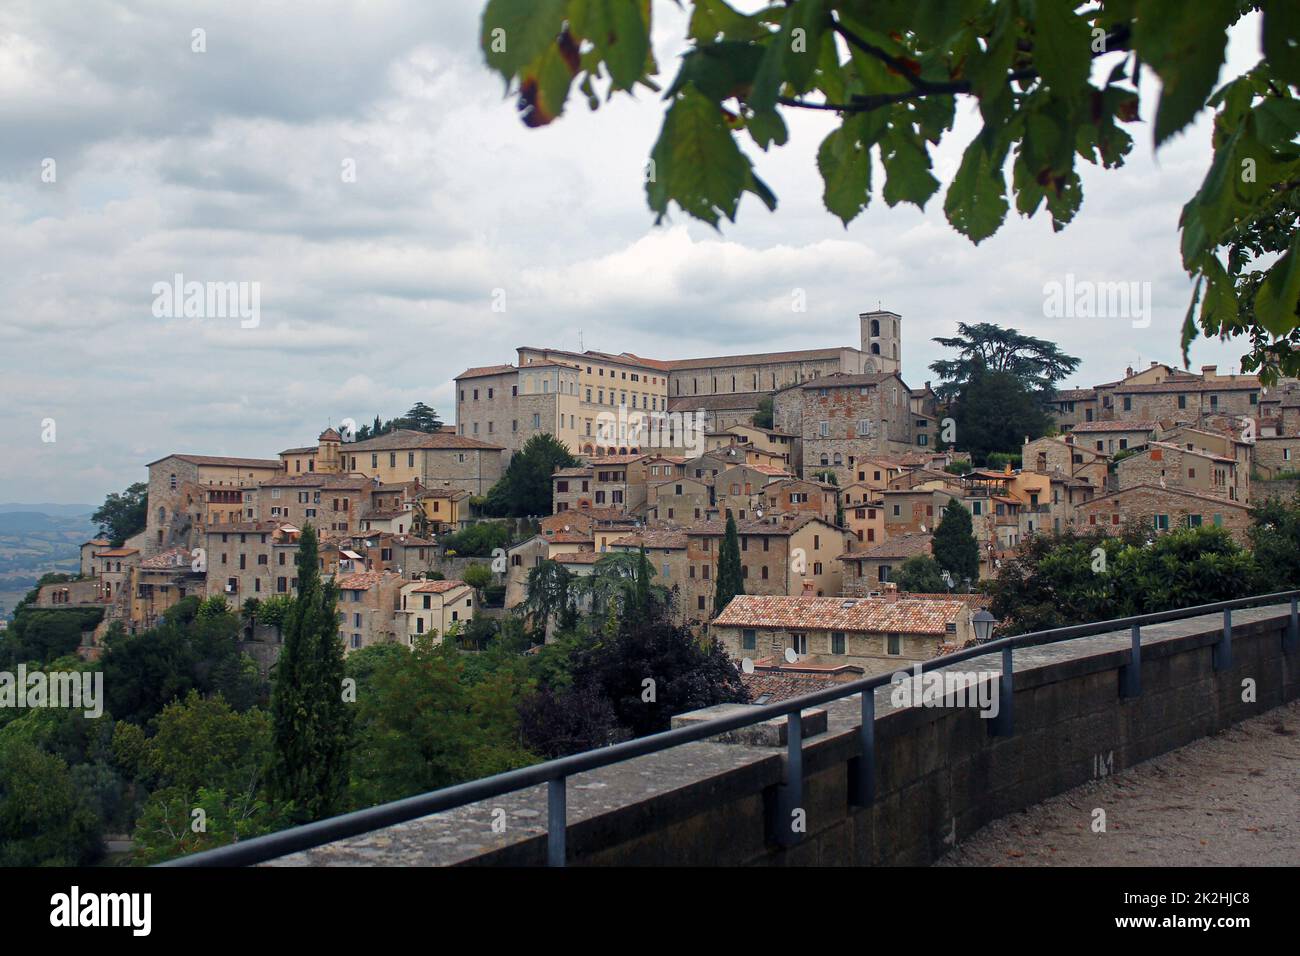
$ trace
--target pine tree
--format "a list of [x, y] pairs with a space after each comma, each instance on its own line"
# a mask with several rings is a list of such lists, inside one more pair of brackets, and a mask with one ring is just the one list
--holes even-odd
[[979, 546], [974, 537], [971, 514], [957, 499], [953, 499], [945, 509], [940, 523], [933, 536], [932, 547], [934, 558], [942, 569], [949, 571], [954, 580], [954, 585], [958, 585], [967, 577], [973, 582], [979, 579]]
[[314, 528], [307, 524], [301, 533], [297, 557], [298, 593], [292, 603], [283, 628], [283, 647], [275, 671], [272, 704], [274, 748], [269, 783], [273, 795], [291, 805], [294, 818], [303, 822], [331, 816], [344, 811], [349, 777], [349, 752], [352, 712], [343, 698], [344, 663], [343, 644], [338, 632], [335, 585], [320, 581], [317, 537]]
[[728, 515], [725, 532], [719, 554], [714, 602], [714, 615], [721, 613], [734, 596], [744, 593], [737, 527], [733, 516]]

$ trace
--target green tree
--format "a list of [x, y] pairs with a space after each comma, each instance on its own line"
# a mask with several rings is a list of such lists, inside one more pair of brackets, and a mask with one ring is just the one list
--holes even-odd
[[979, 578], [979, 546], [974, 536], [971, 513], [954, 497], [945, 508], [940, 522], [933, 535], [932, 546], [935, 561], [940, 568], [949, 572], [956, 586], [960, 586], [966, 578], [975, 583]]
[[127, 539], [144, 530], [147, 522], [148, 488], [147, 483], [137, 482], [127, 487], [123, 493], [109, 493], [103, 504], [92, 514], [91, 519], [103, 536], [109, 539], [113, 547], [121, 547]]
[[308, 524], [301, 533], [297, 557], [298, 591], [284, 626], [284, 643], [275, 669], [272, 700], [273, 748], [269, 789], [272, 797], [289, 805], [292, 818], [299, 821], [315, 820], [341, 812], [346, 806], [352, 708], [343, 700], [344, 648], [339, 637], [336, 606], [337, 592], [333, 582], [323, 583], [319, 575], [317, 538], [314, 528]]
[[[787, 116], [808, 110], [837, 119], [816, 153], [826, 208], [846, 224], [860, 215], [878, 190], [890, 207], [905, 201], [923, 209], [941, 187], [930, 152], [952, 130], [960, 97], [973, 100], [983, 127], [966, 149], [947, 188], [943, 207], [951, 226], [977, 244], [998, 231], [1012, 206], [1025, 217], [1045, 208], [1056, 231], [1069, 225], [1083, 201], [1079, 159], [1108, 169], [1122, 166], [1133, 142], [1123, 127], [1141, 118], [1141, 67], [1161, 80], [1158, 100], [1146, 110], [1158, 149], [1209, 107], [1215, 112], [1214, 162], [1181, 216], [1182, 258], [1195, 287], [1183, 327], [1183, 352], [1200, 331], [1212, 336], [1259, 332], [1242, 366], [1258, 367], [1266, 377], [1300, 372], [1300, 358], [1283, 338], [1300, 326], [1300, 230], [1284, 238], [1282, 256], [1233, 262], [1246, 272], [1263, 274], [1247, 314], [1238, 296], [1245, 276], [1225, 269], [1221, 261], [1251, 224], [1273, 220], [1300, 178], [1298, 87], [1300, 83], [1300, 23], [1293, 0], [1106, 0], [1093, 4], [968, 0], [939, 4], [897, 0], [789, 0], [742, 13], [724, 0], [693, 0], [679, 70], [665, 92], [666, 111], [645, 186], [649, 207], [661, 220], [673, 205], [710, 224], [735, 220], [742, 195], [751, 193], [772, 210], [777, 200], [740, 147], [745, 139], [764, 151], [788, 142]], [[615, 92], [660, 87], [652, 48], [651, 3], [609, 5], [577, 0], [489, 0], [482, 18], [481, 45], [489, 66], [519, 91], [520, 116], [530, 128], [549, 124], [561, 115], [574, 86], [592, 110]], [[1258, 62], [1219, 86], [1230, 28], [1250, 11], [1263, 11]], [[881, 188], [872, 187], [874, 168], [885, 171]]]
[[900, 568], [894, 579], [900, 591], [916, 593], [945, 593], [949, 588], [943, 577], [943, 570], [935, 559], [928, 555], [915, 555], [907, 560]]
[[774, 427], [774, 404], [772, 395], [764, 395], [759, 399], [756, 412], [752, 418], [752, 424], [758, 427], [770, 429]]
[[1252, 524], [1249, 533], [1253, 553], [1260, 571], [1260, 580], [1256, 589], [1261, 593], [1300, 588], [1300, 495], [1287, 502], [1273, 497], [1251, 509]]
[[496, 549], [509, 547], [512, 541], [509, 523], [500, 521], [478, 521], [453, 534], [442, 536], [440, 540], [446, 553], [462, 557], [491, 557]]
[[481, 605], [482, 590], [492, 584], [494, 579], [493, 573], [488, 566], [478, 563], [470, 563], [462, 574], [462, 580], [474, 590], [478, 601]]
[[413, 649], [366, 648], [350, 656], [348, 670], [358, 681], [358, 709], [351, 790], [355, 805], [364, 806], [409, 796], [533, 763], [536, 758], [520, 745], [519, 718], [516, 703], [525, 692], [513, 670], [501, 669], [472, 684], [465, 680], [464, 656], [448, 641], [434, 646], [431, 634], [419, 637]]
[[745, 594], [740, 554], [739, 540], [734, 516], [728, 515], [723, 539], [719, 550], [714, 598], [714, 615], [720, 614], [735, 596]]
[[63, 759], [47, 753], [31, 742], [6, 736], [0, 739], [0, 866], [11, 867], [50, 866], [82, 866], [94, 862], [101, 853], [100, 823], [85, 794], [76, 788], [67, 764]]
[[958, 335], [951, 337], [936, 337], [933, 341], [944, 347], [957, 350], [958, 358], [937, 360], [929, 366], [941, 380], [934, 393], [943, 401], [950, 401], [962, 392], [978, 369], [1007, 373], [1019, 381], [1027, 392], [1045, 395], [1055, 388], [1056, 384], [1078, 369], [1080, 359], [1064, 354], [1055, 343], [990, 323], [969, 324], [957, 322]]
[[952, 406], [957, 445], [970, 453], [977, 462], [985, 462], [990, 453], [1010, 451], [1021, 448], [1026, 437], [1032, 440], [1045, 435], [1050, 423], [1039, 398], [1027, 390], [1013, 373], [987, 370], [978, 365]]
[[519, 517], [552, 514], [552, 475], [557, 468], [575, 467], [578, 462], [565, 445], [548, 433], [540, 433], [530, 438], [519, 452], [512, 457], [504, 475], [489, 491], [485, 507], [488, 513], [497, 516]]

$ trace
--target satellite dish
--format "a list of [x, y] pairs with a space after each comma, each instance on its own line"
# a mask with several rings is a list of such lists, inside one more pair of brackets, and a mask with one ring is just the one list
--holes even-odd
[[563, 529], [566, 533], [570, 531], [570, 526], [566, 524]]
[[927, 532], [927, 530], [924, 524], [919, 525], [919, 531], [923, 534]]
[[755, 668], [753, 660], [747, 657], [742, 660], [741, 667], [743, 672], [747, 674], [752, 674]]
[[760, 508], [756, 508], [755, 513], [756, 517], [760, 519], [763, 517], [763, 510]]
[[786, 648], [784, 656], [786, 661], [792, 664], [797, 662], [798, 656], [793, 648]]

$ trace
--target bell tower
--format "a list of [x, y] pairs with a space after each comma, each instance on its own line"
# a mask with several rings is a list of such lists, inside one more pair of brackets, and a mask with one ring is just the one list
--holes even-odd
[[864, 362], [868, 371], [897, 373], [901, 371], [901, 316], [888, 310], [877, 310], [860, 314], [861, 340], [862, 351], [867, 353]]

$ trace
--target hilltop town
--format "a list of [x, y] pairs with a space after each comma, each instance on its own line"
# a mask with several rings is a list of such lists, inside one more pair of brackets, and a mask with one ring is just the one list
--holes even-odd
[[[297, 539], [309, 523], [319, 532], [321, 569], [339, 587], [339, 633], [348, 650], [457, 632], [480, 614], [502, 614], [527, 603], [531, 571], [551, 561], [573, 576], [589, 575], [607, 553], [645, 552], [659, 584], [676, 591], [676, 621], [714, 635], [737, 661], [749, 657], [762, 673], [837, 676], [881, 672], [973, 638], [972, 617], [989, 602], [977, 589], [1034, 534], [1077, 529], [1220, 527], [1242, 539], [1258, 484], [1291, 477], [1300, 445], [1300, 383], [1288, 379], [1266, 389], [1254, 375], [1221, 374], [1211, 365], [1195, 373], [1157, 362], [1091, 388], [1057, 389], [1045, 403], [1055, 429], [1021, 446], [1016, 466], [974, 467], [930, 383], [910, 388], [900, 373], [904, 319], [891, 311], [861, 313], [854, 346], [664, 361], [635, 355], [520, 346], [514, 363], [468, 368], [456, 377], [455, 424], [424, 430], [398, 428], [369, 438], [327, 427], [312, 445], [287, 448], [274, 460], [175, 453], [149, 462], [146, 527], [118, 546], [99, 538], [82, 545], [80, 576], [40, 588], [38, 607], [101, 607], [105, 614], [81, 650], [92, 658], [109, 626], [143, 632], [186, 596], [223, 597], [234, 607], [295, 595]], [[500, 547], [458, 554], [448, 540], [487, 520], [481, 506], [514, 457], [536, 436], [553, 436], [578, 462], [552, 473], [550, 512], [504, 522]], [[900, 593], [895, 580], [909, 558], [931, 554], [937, 527], [953, 501], [967, 510], [978, 553], [978, 580], [946, 578], [942, 593]], [[729, 519], [736, 525], [743, 590], [720, 614], [714, 606], [721, 553]], [[275, 638], [249, 613], [244, 642], [264, 664], [275, 659]], [[475, 563], [491, 571], [491, 585], [464, 580]]]

